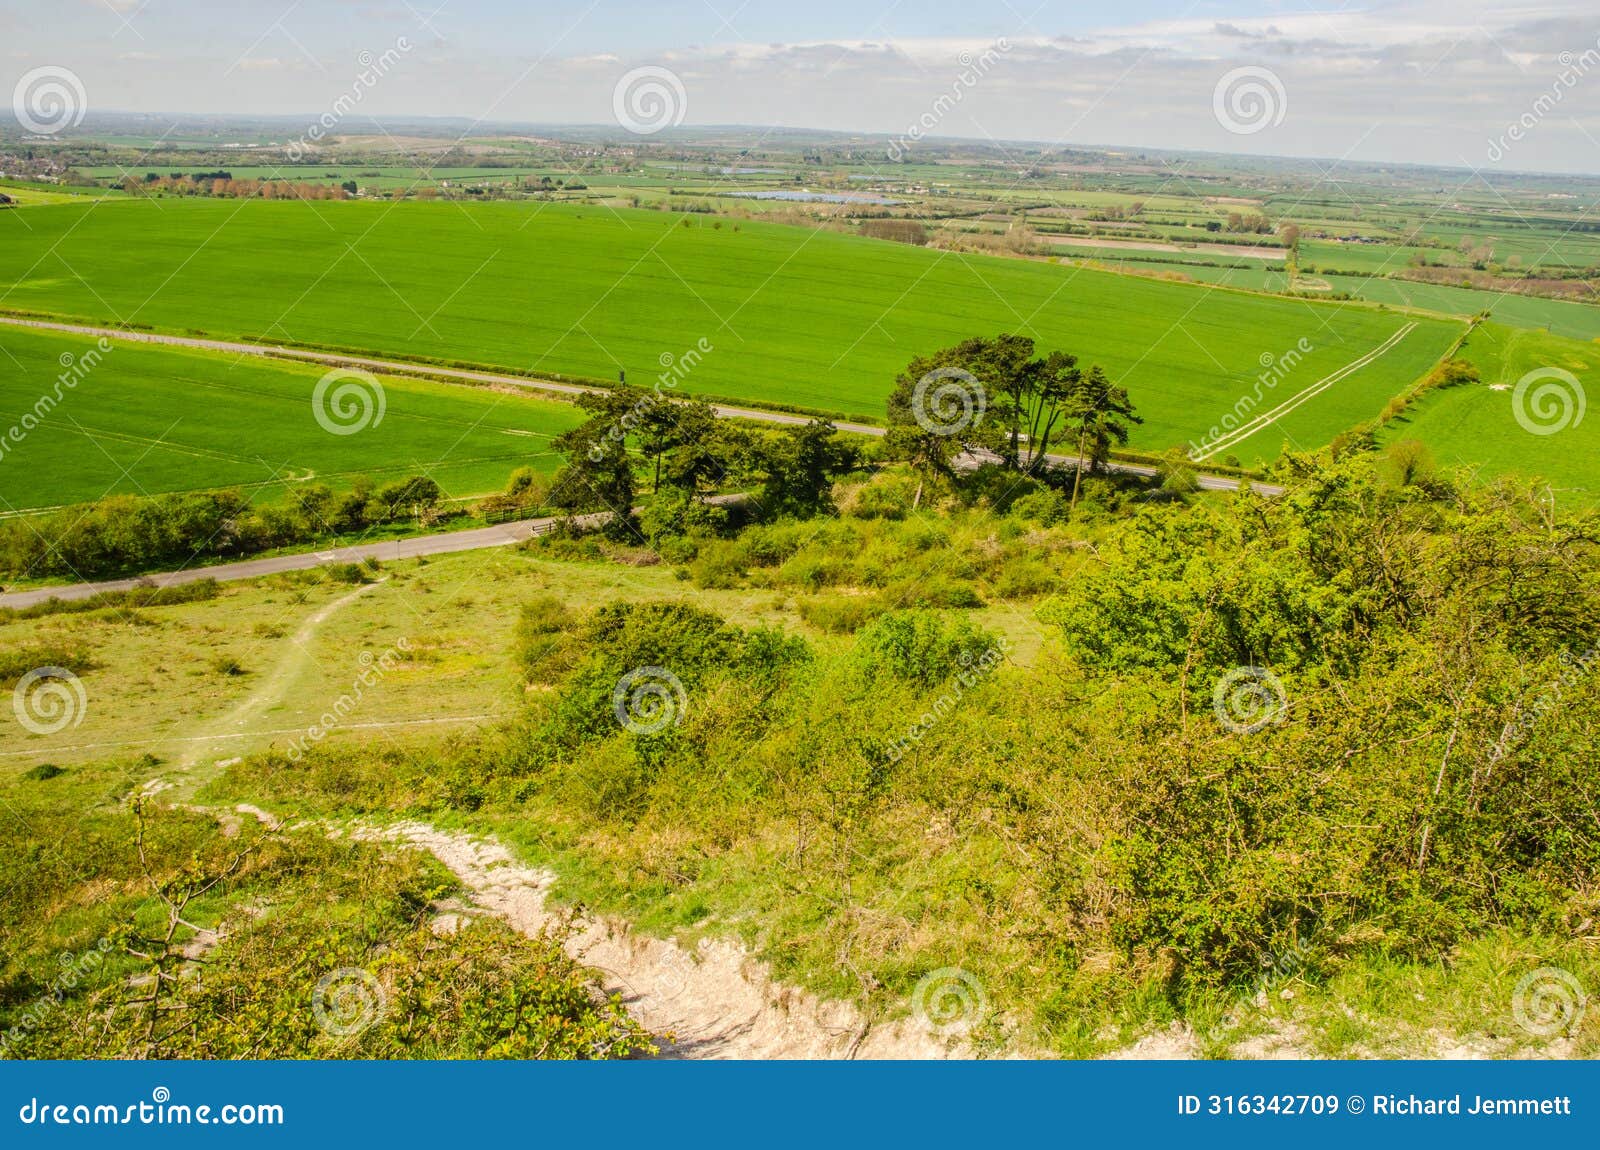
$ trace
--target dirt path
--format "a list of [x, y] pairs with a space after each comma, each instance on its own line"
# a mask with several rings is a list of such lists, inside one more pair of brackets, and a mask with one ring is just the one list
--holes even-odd
[[[970, 1056], [970, 1051], [913, 1020], [875, 1027], [850, 1003], [827, 1003], [804, 991], [775, 984], [768, 969], [732, 942], [704, 942], [692, 953], [674, 943], [636, 934], [619, 922], [587, 918], [567, 942], [568, 954], [597, 973], [607, 991], [621, 995], [631, 1014], [652, 1032], [674, 1036], [663, 1057], [685, 1059], [938, 1059]], [[474, 903], [531, 938], [562, 921], [546, 901], [555, 875], [520, 865], [506, 848], [494, 842], [413, 822], [386, 828], [365, 828], [357, 833], [363, 840], [400, 842], [432, 853], [471, 891]]]
[[181, 740], [186, 746], [178, 763], [179, 770], [189, 771], [222, 743], [250, 734], [249, 724], [281, 702], [310, 659], [307, 648], [328, 618], [350, 603], [381, 586], [384, 580], [362, 586], [326, 604], [313, 613], [288, 640], [288, 649], [261, 683], [222, 717], [206, 724], [201, 734]]

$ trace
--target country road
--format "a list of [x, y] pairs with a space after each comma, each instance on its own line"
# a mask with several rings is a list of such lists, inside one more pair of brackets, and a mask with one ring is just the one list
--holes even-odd
[[0, 594], [0, 608], [23, 608], [53, 599], [78, 600], [105, 592], [130, 590], [136, 586], [174, 586], [206, 580], [236, 581], [274, 574], [311, 569], [325, 564], [358, 562], [369, 558], [383, 561], [398, 560], [512, 545], [549, 530], [557, 521], [553, 518], [541, 518], [470, 530], [285, 555], [100, 582], [82, 583]]
[[[545, 518], [457, 532], [293, 554], [94, 583], [84, 583], [0, 594], [0, 607], [23, 608], [53, 599], [80, 600], [101, 592], [127, 590], [139, 584], [169, 586], [209, 579], [232, 581], [365, 559], [394, 560], [512, 545], [549, 529], [556, 520]], [[438, 367], [296, 348], [175, 336], [1, 316], [0, 325], [40, 329], [109, 339], [362, 368], [393, 375], [452, 379], [574, 396], [597, 390], [581, 386], [493, 373]], [[801, 427], [810, 417], [720, 404], [713, 407], [718, 416]], [[1201, 474], [1197, 479], [1202, 490], [1235, 491], [1242, 481], [1225, 476]], [[1126, 463], [1111, 463], [1110, 468], [1120, 473], [1150, 477], [1158, 473], [1155, 467]], [[840, 431], [882, 437], [885, 429], [859, 423], [837, 422]], [[1262, 495], [1281, 495], [1282, 487], [1255, 482], [1254, 489]], [[1047, 458], [1054, 464], [1078, 463], [1076, 456], [1051, 454]]]

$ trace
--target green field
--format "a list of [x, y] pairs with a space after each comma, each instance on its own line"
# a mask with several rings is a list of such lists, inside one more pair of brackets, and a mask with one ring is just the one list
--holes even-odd
[[[1316, 347], [1296, 377], [1312, 383], [1384, 342], [1406, 319], [1374, 308], [1273, 299], [1042, 263], [940, 252], [795, 227], [568, 205], [305, 203], [168, 199], [96, 209], [69, 205], [30, 211], [28, 228], [0, 215], [9, 260], [0, 274], [0, 307], [228, 336], [249, 336], [612, 379], [622, 370], [642, 384], [703, 338], [714, 348], [685, 380], [682, 390], [858, 414], [878, 415], [896, 374], [911, 358], [979, 333], [1019, 331], [1102, 364], [1129, 389], [1146, 420], [1133, 445], [1158, 450], [1196, 437], [1256, 379], [1264, 356], [1281, 355], [1304, 338]], [[1415, 365], [1389, 356], [1371, 370], [1370, 394], [1395, 395], [1413, 382]], [[1427, 319], [1409, 341], [1438, 355], [1461, 330], [1452, 322]], [[1350, 423], [1342, 411], [1317, 420], [1313, 403], [1305, 440], [1324, 442]]]
[[[1334, 425], [1343, 432], [1371, 420], [1398, 393], [1392, 386], [1395, 376], [1421, 380], [1432, 369], [1445, 349], [1420, 336], [1423, 329], [1418, 328], [1374, 364], [1332, 384], [1318, 396], [1284, 415], [1262, 430], [1227, 449], [1222, 455], [1233, 455], [1248, 467], [1270, 462], [1286, 451], [1307, 451], [1321, 446], [1327, 441], [1326, 427]], [[1271, 389], [1259, 411], [1269, 410], [1304, 389], [1318, 384], [1328, 374], [1299, 365], [1288, 371], [1276, 388]]]
[[[549, 438], [581, 422], [582, 413], [570, 405], [481, 389], [391, 377], [381, 380], [386, 407], [381, 421], [354, 434], [332, 435], [316, 421], [311, 396], [324, 368], [115, 341], [110, 352], [17, 442], [0, 438], [0, 513], [93, 500], [109, 494], [133, 494], [237, 486], [275, 497], [286, 484], [315, 479], [338, 489], [357, 475], [391, 477], [427, 473], [453, 498], [502, 489], [510, 472], [523, 465], [553, 472], [560, 459], [549, 450]], [[94, 346], [91, 338], [0, 326], [0, 437], [34, 410], [40, 395], [54, 396], [64, 354], [81, 357]]]
[[1541, 435], [1528, 431], [1516, 418], [1514, 385], [1527, 373], [1544, 368], [1560, 368], [1578, 378], [1586, 407], [1600, 394], [1600, 346], [1491, 323], [1482, 325], [1470, 338], [1461, 353], [1479, 367], [1482, 383], [1431, 392], [1404, 416], [1385, 427], [1384, 440], [1418, 439], [1429, 445], [1439, 463], [1447, 467], [1479, 467], [1485, 476], [1512, 474], [1546, 479], [1561, 489], [1574, 493], [1582, 506], [1592, 506], [1600, 496], [1594, 461], [1600, 458], [1600, 420], [1593, 411], [1556, 433]]
[[1600, 339], [1600, 306], [1576, 302], [1442, 285], [1437, 285], [1390, 279], [1325, 276], [1334, 290], [1351, 293], [1372, 301], [1465, 315], [1490, 310], [1496, 321], [1521, 328], [1547, 328], [1555, 334], [1581, 340]]

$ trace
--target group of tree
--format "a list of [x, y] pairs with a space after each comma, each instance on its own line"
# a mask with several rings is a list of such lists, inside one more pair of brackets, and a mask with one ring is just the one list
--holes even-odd
[[[697, 528], [719, 528], [726, 520], [727, 510], [715, 497], [720, 493], [748, 496], [759, 514], [808, 516], [831, 509], [833, 483], [859, 466], [858, 451], [840, 438], [833, 422], [820, 418], [772, 433], [720, 418], [706, 401], [618, 385], [580, 396], [577, 402], [592, 418], [556, 439], [554, 446], [568, 458], [552, 485], [547, 504], [571, 516], [597, 514], [605, 532], [618, 538], [658, 538]], [[634, 504], [645, 492], [653, 498], [641, 518]]]
[[[1059, 350], [1036, 357], [1034, 341], [1026, 336], [1003, 334], [990, 338], [976, 338], [913, 361], [899, 377], [888, 401], [887, 445], [891, 455], [911, 463], [924, 485], [937, 479], [953, 479], [963, 464], [992, 458], [1009, 470], [1034, 474], [1049, 467], [1052, 446], [1069, 447], [1079, 464], [1075, 467], [1072, 500], [1075, 508], [1083, 470], [1098, 470], [1108, 462], [1113, 445], [1126, 445], [1132, 424], [1142, 423], [1125, 389], [1115, 384], [1098, 364], [1082, 369], [1076, 356]], [[920, 485], [914, 503], [920, 505], [924, 487]]]
[[917, 220], [900, 218], [864, 219], [859, 226], [860, 234], [867, 237], [887, 240], [919, 246], [926, 246], [930, 240], [926, 226]]
[[1257, 213], [1249, 214], [1234, 212], [1228, 214], [1226, 228], [1229, 233], [1244, 234], [1271, 234], [1274, 230], [1274, 225], [1266, 215]]
[[[861, 466], [862, 454], [824, 418], [771, 433], [721, 418], [709, 402], [617, 385], [581, 395], [576, 401], [591, 417], [553, 442], [567, 462], [555, 478], [546, 503], [570, 517], [598, 515], [605, 531], [619, 538], [660, 536], [725, 525], [727, 513], [717, 493], [747, 495], [756, 515], [804, 517], [831, 511], [833, 483]], [[910, 362], [888, 399], [884, 455], [909, 463], [920, 478], [912, 506], [920, 506], [926, 486], [988, 463], [1020, 474], [1041, 475], [1066, 462], [1072, 470], [1071, 507], [1076, 509], [1083, 472], [1103, 469], [1114, 447], [1128, 443], [1131, 426], [1142, 422], [1126, 392], [1098, 364], [1083, 368], [1075, 355], [1059, 350], [1036, 356], [1034, 341], [1026, 336], [1003, 334], [990, 338], [977, 337]], [[645, 495], [651, 500], [641, 519], [634, 506]], [[1070, 455], [1052, 456], [1057, 446]]]
[[122, 189], [131, 194], [149, 194], [160, 193], [169, 195], [253, 199], [345, 200], [355, 193], [353, 180], [340, 184], [330, 184], [283, 180], [271, 181], [226, 178], [226, 173], [204, 173], [193, 175], [161, 176], [151, 172], [141, 179], [130, 175], [122, 181]]

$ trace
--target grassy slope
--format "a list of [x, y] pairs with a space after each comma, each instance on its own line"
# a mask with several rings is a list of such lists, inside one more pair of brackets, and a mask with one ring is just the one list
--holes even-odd
[[[180, 803], [220, 772], [214, 761], [263, 749], [273, 738], [212, 743], [191, 771], [179, 769], [190, 745], [171, 739], [210, 729], [272, 676], [275, 660], [288, 657], [284, 637], [352, 589], [283, 578], [224, 588], [220, 601], [140, 611], [138, 625], [118, 611], [0, 625], [0, 643], [80, 642], [93, 648], [98, 666], [84, 674], [89, 701], [84, 726], [47, 738], [25, 736], [14, 724], [0, 727], [0, 798], [32, 814], [30, 803], [45, 799], [93, 810], [101, 822], [116, 816], [111, 796], [137, 791], [152, 777], [178, 784], [162, 797]], [[510, 550], [392, 567], [390, 581], [326, 617], [276, 706], [254, 717], [252, 727], [302, 728], [352, 687], [362, 650], [378, 654], [408, 634], [419, 654], [369, 689], [348, 724], [503, 711], [515, 705], [517, 679], [512, 640], [516, 606], [536, 595], [551, 594], [580, 609], [610, 599], [660, 600], [680, 597], [684, 587], [668, 569], [553, 563]], [[1246, 998], [1193, 1003], [1205, 1054], [1219, 1056], [1275, 1019], [1293, 1028], [1305, 1049], [1338, 1056], [1437, 1054], [1440, 1032], [1477, 1035], [1488, 1025], [1514, 1045], [1536, 1046], [1506, 1018], [1510, 972], [1536, 965], [1540, 941], [1496, 936], [1467, 944], [1449, 967], [1386, 963], [1375, 955], [1348, 966], [1331, 986], [1297, 974], [1276, 979], [1271, 988], [1293, 988], [1293, 1001], [1272, 994], [1260, 1012]], [[524, 806], [513, 811], [427, 812], [424, 817], [502, 836], [530, 863], [557, 870], [556, 898], [632, 917], [654, 935], [747, 934], [791, 944], [811, 941], [819, 926], [789, 911], [795, 900], [787, 852], [755, 848], [708, 859], [694, 882], [683, 887], [647, 881], [614, 863], [612, 843], [550, 810]], [[91, 944], [126, 903], [103, 897], [36, 923], [30, 951], [47, 956]], [[764, 623], [806, 630], [769, 592], [696, 590], [693, 601], [746, 627]], [[382, 730], [339, 728], [329, 741], [379, 750], [399, 746], [421, 763], [453, 726]], [[790, 944], [769, 951], [790, 977], [836, 995], [854, 992], [840, 983], [836, 954]], [[1101, 1031], [1080, 1041], [1073, 1053], [1092, 1053], [1170, 1020], [1170, 1010], [1153, 994], [1142, 1008], [1105, 1014]], [[1005, 608], [981, 613], [978, 621], [1025, 645], [1038, 630]], [[948, 856], [954, 866], [992, 864], [948, 845], [931, 846], [928, 826], [910, 827], [914, 851]], [[922, 887], [883, 901], [894, 912], [938, 895], [938, 883], [958, 880], [932, 866]], [[281, 813], [295, 804], [253, 779], [230, 800], [254, 801]], [[21, 773], [41, 760], [71, 766], [71, 773], [46, 785], [27, 781]], [[237, 678], [216, 674], [209, 661], [223, 654], [237, 658], [250, 672]], [[1575, 950], [1559, 960], [1592, 985], [1592, 965]], [[904, 964], [927, 963], [926, 937], [905, 948]], [[1030, 1013], [1038, 1004], [1001, 998], [998, 1009]], [[206, 923], [220, 917], [226, 906], [217, 899], [204, 908]], [[1005, 973], [979, 968], [998, 995]], [[101, 740], [121, 744], [74, 751], [69, 746]], [[971, 962], [1003, 936], [994, 936], [963, 961]], [[143, 751], [164, 761], [133, 761]], [[949, 929], [979, 929], [964, 920]]]
[[[400, 476], [426, 471], [453, 497], [502, 489], [511, 470], [526, 465], [552, 471], [560, 459], [549, 450], [549, 437], [577, 424], [583, 414], [569, 405], [459, 386], [392, 378], [383, 381], [387, 408], [382, 422], [353, 435], [334, 436], [315, 422], [311, 396], [323, 368], [126, 343], [119, 343], [22, 443], [6, 443], [0, 462], [0, 511], [67, 504], [115, 493], [131, 494], [257, 484], [268, 498], [280, 493], [282, 477], [308, 475], [338, 488], [356, 474]], [[53, 395], [63, 355], [81, 356], [94, 345], [89, 338], [0, 326], [0, 432], [15, 425], [42, 395]]]
[[1519, 330], [1492, 323], [1483, 325], [1469, 340], [1462, 354], [1478, 365], [1483, 383], [1430, 393], [1404, 417], [1391, 423], [1384, 431], [1385, 440], [1419, 439], [1430, 445], [1441, 465], [1482, 465], [1485, 475], [1513, 473], [1542, 476], [1560, 487], [1573, 490], [1587, 504], [1600, 498], [1600, 483], [1595, 479], [1594, 462], [1600, 455], [1600, 420], [1591, 409], [1583, 421], [1551, 436], [1528, 433], [1515, 419], [1512, 388], [1525, 373], [1548, 366], [1570, 370], [1585, 388], [1590, 407], [1600, 395], [1600, 347], [1536, 331]]
[[[933, 252], [836, 234], [760, 224], [684, 220], [668, 214], [560, 206], [189, 201], [166, 200], [32, 211], [29, 231], [0, 219], [10, 258], [0, 278], [0, 306], [225, 334], [249, 335], [611, 378], [623, 367], [635, 383], [654, 378], [665, 355], [681, 355], [703, 337], [715, 347], [684, 384], [687, 390], [860, 413], [877, 413], [897, 371], [913, 356], [982, 332], [1022, 331], [1102, 363], [1130, 388], [1147, 420], [1134, 445], [1151, 449], [1177, 444], [1205, 429], [1200, 414], [1232, 400], [1257, 375], [1262, 354], [1281, 354], [1305, 335], [1318, 347], [1305, 368], [1313, 381], [1382, 342], [1403, 320], [1371, 309], [1274, 300], [1023, 261]], [[1419, 336], [1443, 350], [1456, 331], [1448, 321], [1429, 321]], [[1410, 381], [1398, 370], [1379, 391], [1392, 395]], [[1323, 439], [1345, 428], [1343, 416], [1324, 420]]]
[[[513, 632], [521, 605], [546, 593], [573, 602], [690, 600], [743, 626], [775, 625], [825, 644], [832, 641], [800, 620], [794, 597], [768, 591], [690, 589], [669, 567], [545, 562], [515, 548], [384, 565], [379, 584], [350, 599], [353, 588], [320, 572], [222, 585], [219, 600], [168, 607], [58, 615], [0, 623], [0, 649], [83, 648], [95, 664], [81, 676], [89, 701], [80, 724], [51, 735], [32, 735], [15, 722], [0, 723], [0, 771], [47, 761], [63, 764], [150, 751], [170, 760], [196, 756], [201, 762], [280, 747], [320, 716], [361, 674], [360, 651], [379, 655], [407, 637], [417, 655], [366, 691], [350, 723], [398, 723], [418, 719], [497, 715], [511, 709], [516, 697]], [[1041, 632], [1024, 607], [999, 603], [970, 615], [983, 626], [1007, 635], [1022, 660], [1037, 650]], [[444, 727], [343, 728], [328, 736], [333, 743], [434, 739]], [[246, 700], [266, 693], [272, 700], [240, 727], [227, 718]], [[210, 745], [190, 741], [220, 732], [236, 736]], [[246, 672], [231, 676], [216, 669], [230, 660]], [[339, 600], [347, 600], [316, 624], [313, 618]]]

